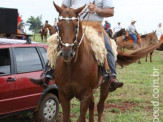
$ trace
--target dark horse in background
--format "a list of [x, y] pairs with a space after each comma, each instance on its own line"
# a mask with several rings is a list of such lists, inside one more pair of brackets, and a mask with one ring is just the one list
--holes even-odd
[[42, 26], [41, 27], [39, 32], [41, 35], [41, 36], [42, 43], [44, 38], [46, 42], [47, 40], [47, 34], [48, 30]]
[[[58, 13], [60, 18], [58, 22], [59, 34], [59, 46], [58, 51], [60, 52], [60, 56], [57, 58], [55, 70], [55, 78], [57, 86], [58, 86], [59, 98], [62, 107], [63, 115], [63, 122], [71, 122], [70, 115], [70, 102], [75, 96], [80, 102], [80, 114], [77, 122], [86, 122], [86, 113], [89, 108], [89, 122], [94, 122], [94, 99], [93, 92], [95, 88], [97, 88], [99, 81], [100, 77], [102, 76], [100, 72], [99, 67], [92, 51], [90, 42], [87, 38], [83, 33], [82, 25], [81, 21], [77, 18], [79, 14], [85, 6], [74, 10], [70, 8], [68, 9], [64, 9], [58, 6], [54, 2], [54, 5]], [[146, 51], [146, 49], [133, 54], [125, 54], [121, 51], [118, 55], [118, 63], [123, 65], [129, 64], [146, 55], [146, 53], [156, 48], [152, 47]], [[98, 116], [98, 122], [101, 122], [101, 119], [104, 108], [104, 102], [108, 95], [109, 90], [109, 86], [107, 82], [103, 82], [100, 88], [100, 98], [99, 102], [97, 106]]]
[[123, 35], [125, 36], [127, 33], [125, 29], [126, 28], [122, 28], [121, 30], [115, 33], [112, 37], [114, 39], [115, 39], [116, 42], [116, 38]]

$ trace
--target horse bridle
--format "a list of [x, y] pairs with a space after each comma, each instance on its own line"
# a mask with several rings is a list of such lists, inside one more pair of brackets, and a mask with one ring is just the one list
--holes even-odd
[[[62, 46], [69, 47], [73, 47], [77, 42], [78, 37], [79, 33], [79, 24], [80, 20], [79, 17], [71, 17], [73, 18], [65, 17], [65, 18], [61, 16], [59, 16], [58, 19], [59, 21], [64, 20], [69, 23], [69, 21], [72, 21], [77, 20], [77, 24], [78, 22], [77, 26], [77, 30], [75, 38], [75, 41], [74, 42], [70, 44], [68, 43], [64, 43], [62, 40], [60, 35], [59, 34], [60, 34], [58, 29], [58, 37], [59, 42], [61, 45]], [[78, 44], [78, 48], [79, 47], [83, 39], [84, 35], [84, 32], [82, 36], [82, 37], [79, 42]]]

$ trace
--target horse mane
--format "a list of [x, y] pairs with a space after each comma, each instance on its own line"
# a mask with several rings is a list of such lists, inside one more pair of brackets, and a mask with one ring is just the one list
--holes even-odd
[[114, 39], [118, 37], [123, 35], [123, 31], [125, 31], [125, 28], [122, 28], [121, 30], [115, 33], [113, 37]]
[[150, 35], [155, 33], [155, 31], [152, 32], [147, 34], [141, 35], [141, 38], [146, 38], [147, 35]]
[[117, 63], [122, 66], [127, 65], [128, 65], [135, 62], [139, 59], [154, 51], [156, 49], [162, 44], [163, 44], [163, 42], [160, 42], [154, 45], [151, 45], [147, 47], [137, 50], [131, 53], [128, 53], [119, 51], [117, 57]]
[[141, 38], [146, 38], [147, 34], [143, 34], [145, 35], [141, 35]]

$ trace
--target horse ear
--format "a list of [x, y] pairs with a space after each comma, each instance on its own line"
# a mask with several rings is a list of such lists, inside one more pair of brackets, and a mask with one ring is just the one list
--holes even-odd
[[86, 5], [83, 6], [79, 8], [74, 10], [75, 14], [77, 14], [77, 15], [84, 9]]
[[55, 4], [54, 0], [53, 2], [54, 6], [59, 14], [60, 13], [63, 11], [63, 10], [64, 9]]

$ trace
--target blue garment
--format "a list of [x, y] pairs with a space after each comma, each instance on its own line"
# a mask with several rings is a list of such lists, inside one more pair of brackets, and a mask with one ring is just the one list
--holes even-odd
[[57, 32], [58, 30], [58, 26], [54, 26], [54, 28]]
[[117, 75], [116, 71], [115, 60], [112, 50], [112, 49], [110, 45], [109, 40], [107, 36], [107, 35], [104, 34], [105, 46], [107, 50], [107, 61], [112, 74], [112, 76], [116, 77], [116, 73]]
[[22, 29], [20, 28], [18, 28], [21, 33], [19, 34], [22, 34], [20, 39], [25, 40], [23, 33], [24, 35], [24, 33]]
[[132, 38], [134, 41], [134, 43], [138, 44], [137, 43], [137, 36], [134, 34], [129, 34]]

